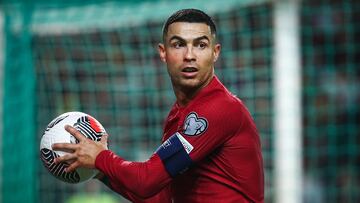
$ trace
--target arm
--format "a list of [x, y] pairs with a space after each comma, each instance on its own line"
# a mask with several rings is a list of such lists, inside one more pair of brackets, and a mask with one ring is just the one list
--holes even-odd
[[[169, 189], [164, 190], [163, 188], [172, 180], [170, 176], [174, 177], [188, 168], [192, 163], [189, 154], [191, 150], [186, 149], [184, 142], [186, 142], [179, 133], [176, 133], [165, 141], [151, 157], [145, 162], [134, 162], [126, 161], [109, 150], [102, 151], [96, 158], [95, 166], [108, 177], [110, 181], [110, 185], [113, 189], [117, 188], [119, 193], [125, 193], [120, 191], [121, 190], [126, 189], [137, 196], [144, 198], [152, 197], [156, 194], [157, 198], [161, 197], [160, 201], [156, 202], [168, 202], [163, 199], [170, 201]], [[160, 192], [161, 190], [161, 194], [157, 194]]]
[[132, 202], [137, 203], [150, 203], [167, 202], [171, 202], [170, 187], [171, 186], [168, 186], [164, 188], [159, 192], [157, 194], [150, 198], [144, 199], [137, 196], [133, 193], [125, 188], [120, 186], [121, 185], [117, 184], [115, 180], [111, 179], [100, 172], [98, 176], [96, 178], [112, 190], [117, 193], [121, 195]]
[[151, 197], [158, 193], [172, 180], [164, 168], [159, 157], [155, 154], [148, 160], [145, 162], [133, 162], [127, 161], [116, 155], [112, 151], [108, 150], [104, 150], [96, 157], [95, 167], [104, 173], [107, 178], [108, 178], [111, 188], [119, 193], [126, 195], [123, 196], [130, 196], [135, 195], [135, 196], [143, 199]]

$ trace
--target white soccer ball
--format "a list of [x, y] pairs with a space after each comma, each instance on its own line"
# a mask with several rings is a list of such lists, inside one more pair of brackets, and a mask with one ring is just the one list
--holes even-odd
[[44, 165], [49, 172], [54, 176], [60, 180], [69, 183], [77, 183], [85, 181], [91, 179], [99, 172], [96, 169], [80, 168], [72, 172], [68, 173], [64, 171], [67, 166], [69, 166], [69, 163], [62, 163], [54, 164], [54, 158], [65, 155], [67, 152], [52, 150], [52, 144], [57, 143], [76, 143], [79, 141], [64, 129], [64, 125], [70, 125], [77, 129], [84, 135], [88, 138], [96, 141], [100, 141], [102, 136], [107, 133], [106, 132], [103, 126], [96, 119], [85, 113], [79, 112], [67, 112], [57, 117], [49, 123], [47, 127], [42, 136], [40, 144], [40, 157]]

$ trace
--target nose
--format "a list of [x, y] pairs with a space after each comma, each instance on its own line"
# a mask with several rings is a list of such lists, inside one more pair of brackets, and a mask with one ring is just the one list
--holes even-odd
[[185, 54], [185, 61], [195, 61], [196, 59], [193, 48], [192, 46], [187, 46]]

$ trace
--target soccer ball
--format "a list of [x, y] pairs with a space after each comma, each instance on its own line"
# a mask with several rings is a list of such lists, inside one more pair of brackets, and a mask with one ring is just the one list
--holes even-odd
[[69, 163], [64, 163], [66, 162], [55, 164], [54, 162], [54, 158], [65, 155], [67, 152], [52, 150], [52, 144], [57, 143], [78, 143], [78, 140], [64, 129], [64, 125], [71, 125], [79, 131], [88, 138], [95, 141], [100, 141], [102, 136], [106, 133], [104, 128], [96, 119], [85, 113], [79, 112], [68, 112], [63, 114], [62, 114], [57, 117], [49, 123], [42, 136], [40, 143], [40, 157], [46, 169], [54, 176], [60, 180], [69, 183], [79, 183], [88, 180], [92, 178], [99, 172], [95, 169], [81, 168], [69, 173], [65, 172], [65, 168], [69, 166]]

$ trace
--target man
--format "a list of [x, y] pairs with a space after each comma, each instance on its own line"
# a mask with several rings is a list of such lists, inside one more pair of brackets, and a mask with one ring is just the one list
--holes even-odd
[[134, 202], [264, 202], [264, 188], [262, 157], [259, 137], [252, 118], [243, 103], [226, 89], [214, 74], [214, 64], [218, 58], [221, 48], [216, 39], [216, 26], [210, 17], [202, 11], [194, 9], [185, 9], [176, 12], [166, 22], [163, 29], [163, 44], [159, 44], [158, 48], [161, 60], [165, 62], [171, 79], [176, 100], [165, 122], [162, 144], [146, 162], [133, 162], [127, 161], [107, 149], [107, 136], [103, 137], [101, 142], [94, 142], [84, 137], [74, 128], [69, 126], [65, 128], [81, 142], [77, 144], [54, 144], [53, 149], [69, 151], [74, 152], [56, 159], [56, 162], [73, 161], [66, 170], [71, 171], [79, 167], [96, 168], [102, 172], [101, 180], [112, 189]]

